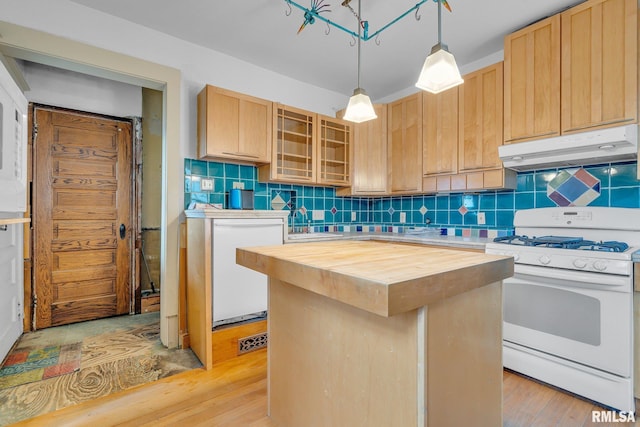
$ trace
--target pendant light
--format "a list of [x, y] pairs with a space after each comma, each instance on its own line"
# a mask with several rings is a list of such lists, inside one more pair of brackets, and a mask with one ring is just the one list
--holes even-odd
[[427, 56], [418, 80], [415, 86], [421, 89], [435, 94], [457, 86], [463, 82], [454, 57], [448, 50], [447, 46], [441, 42], [441, 16], [442, 0], [437, 0], [438, 4], [438, 43], [432, 47], [431, 53]]
[[357, 87], [354, 91], [353, 95], [350, 99], [345, 113], [343, 119], [352, 122], [359, 123], [378, 118], [376, 114], [370, 99], [364, 90], [360, 86], [360, 73], [361, 51], [361, 30], [362, 26], [361, 19], [361, 0], [358, 0], [358, 32], [357, 49], [358, 53], [357, 62]]

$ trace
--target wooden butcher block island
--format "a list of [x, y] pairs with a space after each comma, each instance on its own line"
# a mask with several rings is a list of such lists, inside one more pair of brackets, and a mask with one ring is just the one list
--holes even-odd
[[343, 426], [383, 427], [421, 426], [439, 427], [468, 425], [494, 427], [502, 425], [502, 326], [501, 281], [513, 274], [513, 258], [439, 248], [371, 241], [333, 241], [280, 246], [237, 249], [237, 263], [269, 275], [269, 343], [268, 348], [269, 416], [280, 427]]

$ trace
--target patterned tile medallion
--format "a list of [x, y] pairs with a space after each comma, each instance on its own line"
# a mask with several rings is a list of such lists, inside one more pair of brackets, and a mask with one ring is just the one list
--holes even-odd
[[550, 181], [547, 185], [547, 197], [551, 200], [558, 206], [566, 207], [567, 206], [587, 206], [601, 195], [601, 181], [582, 168], [578, 169], [569, 169], [560, 171], [555, 178]]

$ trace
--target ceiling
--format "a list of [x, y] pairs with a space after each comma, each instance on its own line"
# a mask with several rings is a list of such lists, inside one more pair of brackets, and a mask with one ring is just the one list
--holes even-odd
[[[329, 25], [318, 20], [296, 34], [304, 19], [304, 12], [294, 7], [290, 8], [286, 0], [135, 0], [71, 0], [77, 3], [162, 32], [186, 41], [221, 52], [264, 68], [325, 89], [350, 95], [357, 84], [357, 49], [351, 36], [333, 26], [326, 35]], [[462, 71], [471, 71], [468, 65], [502, 49], [504, 35], [582, 1], [578, 0], [538, 0], [534, 1], [494, 0], [448, 0], [453, 12], [443, 9], [442, 39], [454, 55]], [[415, 82], [426, 56], [437, 40], [437, 5], [434, 0], [423, 3], [418, 12], [419, 20], [411, 13], [381, 32], [377, 40], [362, 41], [361, 85], [375, 101], [412, 86]], [[369, 22], [369, 34], [373, 33], [400, 16], [416, 4], [416, 0], [361, 0], [361, 18]], [[343, 0], [323, 0], [331, 11], [322, 16], [357, 33], [357, 20], [349, 9], [340, 5]], [[297, 0], [303, 6], [309, 8], [312, 0]], [[357, 12], [359, 0], [352, 0], [350, 5]]]

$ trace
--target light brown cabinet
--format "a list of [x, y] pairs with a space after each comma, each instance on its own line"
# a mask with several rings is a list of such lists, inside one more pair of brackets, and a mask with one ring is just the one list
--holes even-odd
[[432, 175], [457, 173], [458, 169], [458, 87], [437, 94], [423, 93], [423, 175], [428, 176]]
[[[337, 189], [335, 193], [339, 196], [359, 195], [380, 196], [387, 194], [387, 105], [377, 103], [374, 107], [378, 119], [361, 123], [353, 124], [353, 137], [351, 162], [351, 187]], [[343, 117], [344, 111], [338, 112], [338, 117]]]
[[316, 115], [310, 112], [276, 103], [274, 107], [273, 124], [273, 143], [271, 164], [258, 167], [258, 179], [263, 182], [270, 181], [310, 183], [316, 182], [316, 158], [315, 131]]
[[473, 170], [501, 167], [502, 163], [498, 155], [498, 147], [503, 143], [503, 62], [492, 65], [469, 74], [464, 77], [465, 83], [459, 87], [459, 121], [458, 170], [462, 172]]
[[316, 157], [318, 161], [317, 168], [317, 179], [318, 183], [323, 184], [341, 186], [348, 186], [350, 183], [350, 167], [352, 136], [351, 123], [343, 120], [321, 115], [317, 115], [318, 127], [317, 143], [318, 151]]
[[638, 5], [636, 0], [591, 0], [565, 11], [561, 15], [562, 36], [561, 89], [561, 127], [563, 133], [579, 132], [599, 127], [606, 127], [637, 122], [637, 43], [637, 15]]
[[208, 85], [199, 94], [197, 99], [198, 107], [198, 113], [197, 136], [198, 146], [197, 150], [199, 158], [225, 161], [230, 159], [238, 162], [256, 164], [267, 163], [271, 161], [272, 116], [272, 102]]
[[[425, 94], [424, 155], [424, 176], [422, 185], [424, 192], [440, 192], [516, 188], [516, 175], [514, 171], [504, 169], [498, 155], [498, 147], [502, 144], [503, 104], [503, 72], [502, 63], [498, 63], [464, 76], [465, 83], [456, 90], [452, 90], [436, 95]], [[457, 91], [457, 102], [455, 97]]]
[[352, 138], [351, 123], [343, 120], [321, 115], [304, 110], [275, 103], [273, 128], [274, 132], [271, 163], [258, 167], [258, 179], [263, 182], [268, 181], [307, 184], [316, 184], [342, 186], [350, 185], [350, 147]]
[[387, 116], [388, 136], [388, 171], [389, 189], [391, 194], [413, 194], [422, 192], [422, 91], [388, 104]]
[[504, 144], [527, 141], [531, 139], [556, 136], [560, 135], [560, 15], [555, 15], [504, 37]]

